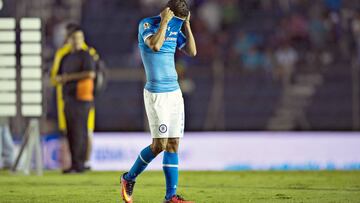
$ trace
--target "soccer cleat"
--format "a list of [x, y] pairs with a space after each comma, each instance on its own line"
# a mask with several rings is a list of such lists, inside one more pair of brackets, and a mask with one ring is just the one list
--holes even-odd
[[184, 199], [184, 198], [179, 195], [176, 195], [172, 196], [172, 198], [168, 200], [164, 200], [164, 203], [195, 203], [192, 201], [188, 201]]
[[123, 199], [125, 203], [133, 203], [133, 199], [132, 196], [133, 190], [135, 183], [135, 181], [129, 181], [124, 178], [124, 176], [128, 173], [124, 173], [121, 177], [121, 191], [122, 199]]

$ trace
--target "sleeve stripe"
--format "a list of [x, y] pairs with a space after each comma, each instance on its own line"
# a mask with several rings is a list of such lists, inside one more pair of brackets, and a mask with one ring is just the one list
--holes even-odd
[[182, 33], [184, 32], [180, 32], [180, 33], [186, 40], [186, 36]]
[[144, 42], [145, 42], [147, 38], [155, 34], [151, 32], [150, 32], [145, 35], [143, 37]]
[[180, 45], [182, 46], [179, 46], [179, 49], [182, 49], [186, 44], [186, 42], [185, 42]]

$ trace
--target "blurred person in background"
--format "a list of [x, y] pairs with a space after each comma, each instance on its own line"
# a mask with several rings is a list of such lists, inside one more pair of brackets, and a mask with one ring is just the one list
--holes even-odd
[[222, 16], [223, 26], [225, 30], [229, 29], [233, 24], [239, 21], [240, 17], [240, 15], [237, 6], [237, 1], [235, 0], [225, 0], [222, 7]]
[[249, 72], [255, 72], [264, 68], [265, 64], [265, 57], [263, 53], [256, 47], [252, 47], [247, 53], [243, 55], [242, 59], [244, 67], [245, 70]]
[[234, 48], [239, 56], [242, 57], [247, 53], [248, 53], [251, 48], [256, 45], [255, 44], [253, 40], [252, 40], [249, 34], [245, 32], [240, 30], [237, 34], [236, 37], [234, 45]]
[[[51, 71], [50, 76], [52, 85], [54, 85], [56, 89], [56, 97], [58, 120], [58, 128], [63, 135], [66, 135], [66, 120], [64, 110], [64, 102], [62, 88], [63, 88], [63, 84], [57, 82], [56, 79], [60, 67], [60, 63], [64, 56], [65, 56], [71, 52], [72, 48], [70, 41], [70, 35], [72, 32], [78, 25], [74, 23], [68, 23], [66, 27], [66, 31], [65, 42], [63, 46], [57, 50]], [[95, 126], [95, 107], [93, 104], [89, 113], [87, 127], [88, 125], [88, 141], [86, 153], [85, 169], [90, 169], [90, 161], [92, 146], [92, 139]], [[85, 41], [84, 41], [81, 47], [83, 51], [88, 51], [92, 57], [96, 64], [95, 64], [97, 69], [100, 65], [101, 61], [100, 57], [95, 48], [88, 46]], [[63, 167], [67, 169], [69, 162], [67, 158], [67, 154], [63, 154]], [[68, 145], [64, 151], [68, 151]]]
[[56, 83], [62, 84], [62, 90], [64, 102], [64, 108], [66, 124], [66, 132], [69, 144], [71, 159], [71, 167], [63, 171], [65, 173], [80, 173], [85, 171], [85, 165], [87, 150], [89, 132], [88, 129], [88, 119], [90, 110], [93, 105], [94, 95], [94, 80], [96, 76], [95, 66], [95, 62], [89, 52], [89, 51], [83, 49], [84, 43], [84, 34], [79, 26], [74, 26], [69, 33], [69, 39], [71, 50], [68, 54], [64, 55], [60, 62], [59, 69], [55, 78]]
[[212, 0], [207, 0], [209, 1], [204, 1], [204, 2], [201, 6], [198, 11], [200, 19], [205, 23], [207, 27], [212, 33], [216, 33], [221, 28], [222, 16], [222, 8], [218, 1]]
[[356, 61], [359, 65], [360, 63], [360, 11], [358, 11], [355, 15], [355, 16], [352, 22], [352, 30], [355, 42], [356, 42]]
[[[191, 203], [191, 201], [186, 201], [176, 193], [178, 181], [178, 153], [179, 139], [183, 137], [184, 129], [184, 103], [178, 80], [178, 76], [175, 67], [174, 55], [177, 49], [181, 50], [187, 55], [192, 56], [196, 56], [196, 46], [190, 24], [190, 12], [186, 0], [170, 0], [165, 8], [160, 15], [143, 19], [139, 24], [139, 31], [138, 35], [139, 47], [146, 74], [147, 80], [144, 90], [144, 101], [152, 139], [152, 144], [142, 150], [134, 164], [130, 170], [121, 176], [121, 192], [123, 200], [127, 203], [133, 203], [132, 196], [136, 178], [142, 173], [150, 162], [159, 154], [164, 151], [163, 162], [163, 169], [166, 181], [166, 193], [164, 203]], [[184, 27], [184, 33], [180, 30]]]
[[0, 118], [0, 169], [10, 169], [12, 166], [14, 162], [14, 145], [9, 126], [9, 122], [7, 118]]
[[276, 62], [277, 66], [276, 77], [277, 78], [282, 81], [283, 87], [286, 88], [291, 84], [291, 78], [295, 70], [295, 67], [298, 60], [298, 55], [296, 51], [290, 44], [291, 43], [284, 43], [276, 50], [275, 55]]
[[312, 43], [314, 49], [319, 50], [321, 50], [325, 48], [327, 38], [326, 35], [327, 29], [322, 15], [319, 10], [314, 10], [314, 11], [310, 13], [310, 17], [309, 26], [308, 24], [310, 42]]

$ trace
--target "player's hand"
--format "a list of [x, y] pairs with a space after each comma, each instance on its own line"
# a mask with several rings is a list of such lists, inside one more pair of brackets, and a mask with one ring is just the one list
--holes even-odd
[[174, 16], [173, 10], [172, 12], [169, 7], [167, 7], [160, 13], [162, 14], [160, 14], [162, 21], [167, 22], [169, 22]]
[[187, 17], [185, 19], [185, 23], [189, 23], [190, 22], [191, 14], [189, 10], [189, 13]]

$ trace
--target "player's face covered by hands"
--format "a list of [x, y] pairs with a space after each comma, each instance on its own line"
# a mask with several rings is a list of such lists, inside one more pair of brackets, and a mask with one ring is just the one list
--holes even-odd
[[166, 7], [161, 13], [160, 15], [162, 20], [166, 22], [169, 22], [174, 16], [173, 10], [172, 12], [169, 7]]

